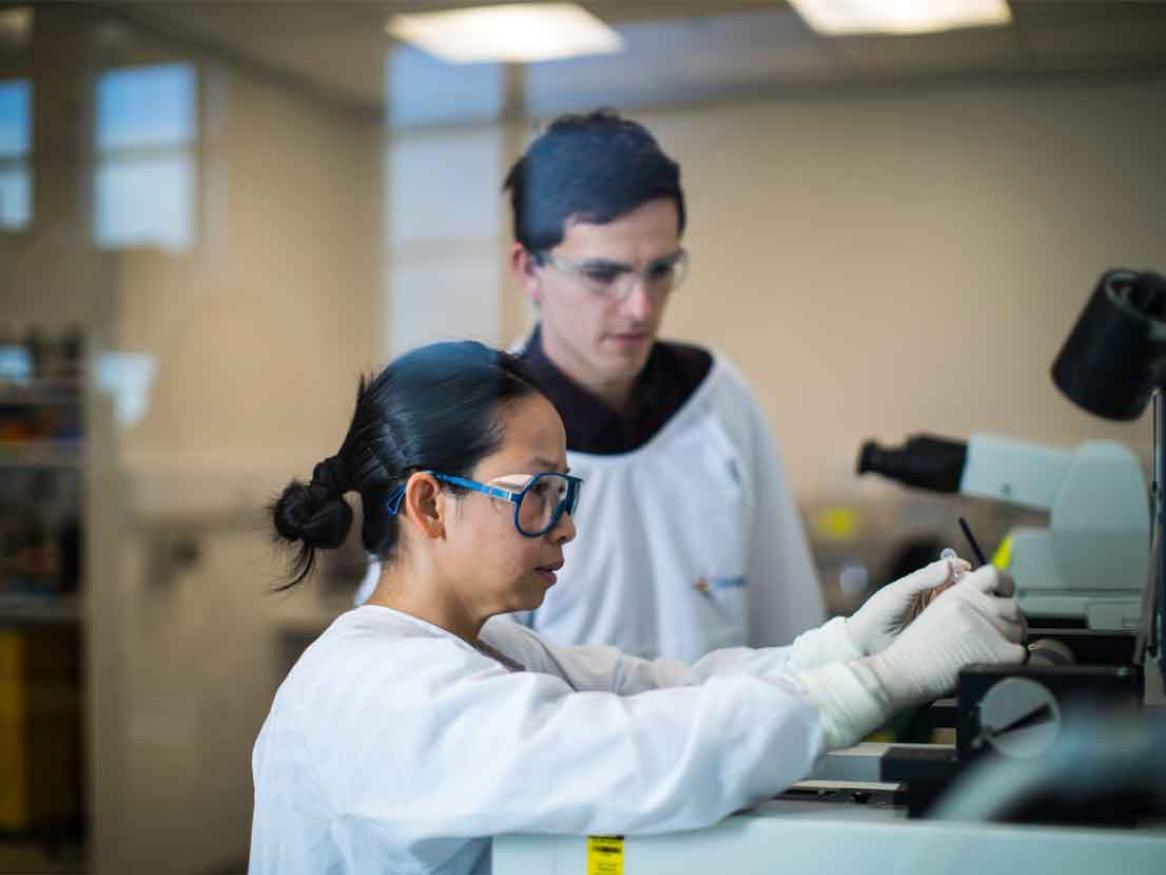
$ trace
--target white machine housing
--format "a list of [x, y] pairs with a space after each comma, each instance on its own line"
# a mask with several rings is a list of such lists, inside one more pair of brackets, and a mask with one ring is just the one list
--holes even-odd
[[987, 434], [972, 434], [967, 443], [967, 457], [959, 492], [1050, 512], [1049, 528], [1017, 528], [1010, 531], [1011, 547], [1006, 567], [1016, 581], [1020, 605], [1029, 617], [1081, 617], [1092, 630], [1135, 629], [1140, 622], [1142, 595], [1148, 580], [1150, 516], [1147, 486], [1139, 458], [1125, 446], [1111, 441], [1088, 441], [1073, 449], [1060, 449]]

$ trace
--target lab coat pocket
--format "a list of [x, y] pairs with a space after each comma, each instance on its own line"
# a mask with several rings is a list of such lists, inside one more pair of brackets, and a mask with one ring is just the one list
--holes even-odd
[[721, 455], [704, 465], [704, 481], [700, 494], [705, 497], [700, 508], [700, 520], [693, 520], [690, 544], [697, 548], [697, 566], [699, 574], [693, 584], [712, 614], [723, 624], [722, 642], [728, 644], [744, 643], [748, 581], [745, 529], [746, 509], [743, 490], [731, 458]]
[[732, 575], [730, 576], [712, 576], [698, 580], [697, 589], [703, 593], [712, 607], [735, 629], [744, 629], [745, 619], [747, 581], [744, 575]]

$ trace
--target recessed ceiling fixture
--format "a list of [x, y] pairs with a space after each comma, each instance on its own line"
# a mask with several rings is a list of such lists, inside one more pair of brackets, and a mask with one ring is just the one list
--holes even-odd
[[1007, 0], [788, 0], [814, 31], [833, 36], [868, 33], [915, 34], [969, 27], [978, 27], [1008, 24], [1012, 19]]
[[31, 7], [25, 6], [19, 6], [0, 10], [0, 41], [9, 45], [16, 46], [27, 42], [31, 34], [33, 25], [33, 11]]
[[494, 62], [526, 63], [567, 58], [576, 56], [618, 52], [622, 47], [622, 40], [618, 33], [583, 8], [573, 3], [534, 3], [498, 5], [420, 14], [396, 15], [389, 20], [387, 30], [392, 36], [414, 45], [439, 58], [453, 63]]

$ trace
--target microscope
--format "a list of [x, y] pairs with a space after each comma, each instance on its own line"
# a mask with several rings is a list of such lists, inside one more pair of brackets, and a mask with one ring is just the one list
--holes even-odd
[[[1053, 382], [1073, 402], [1102, 418], [1136, 420], [1152, 397], [1154, 413], [1153, 483], [1148, 492], [1138, 458], [1121, 444], [1094, 440], [1073, 448], [1056, 448], [977, 433], [965, 441], [920, 434], [892, 449], [865, 442], [858, 461], [859, 473], [876, 472], [914, 487], [995, 500], [1050, 513], [1048, 528], [1014, 528], [997, 551], [993, 563], [1012, 574], [1030, 629], [1028, 663], [1018, 666], [972, 666], [960, 674], [955, 700], [942, 700], [930, 708], [931, 726], [955, 728], [956, 745], [892, 745], [877, 754], [879, 779], [902, 786], [910, 816], [934, 816], [937, 803], [966, 776], [1004, 774], [993, 787], [1025, 788], [1028, 816], [1045, 823], [1132, 826], [1147, 814], [1144, 799], [1153, 798], [1152, 816], [1166, 814], [1166, 777], [1142, 767], [1148, 757], [1166, 762], [1166, 712], [1161, 681], [1166, 667], [1166, 559], [1162, 538], [1166, 502], [1162, 493], [1166, 465], [1166, 279], [1152, 272], [1113, 270], [1103, 275], [1052, 367]], [[1087, 806], [1057, 791], [1089, 773], [1092, 799]], [[1098, 798], [1098, 784], [1127, 794]]]
[[857, 473], [875, 473], [918, 488], [982, 498], [1049, 513], [1049, 527], [1013, 528], [997, 551], [994, 564], [1009, 572], [1016, 582], [1018, 602], [1030, 621], [1039, 625], [1080, 626], [1095, 630], [1134, 630], [1138, 626], [1149, 561], [1150, 512], [1140, 459], [1126, 447], [1116, 442], [1088, 441], [1073, 449], [1055, 448], [987, 434], [972, 434], [966, 442], [929, 435], [913, 435], [900, 447], [886, 448], [870, 440], [861, 447]]

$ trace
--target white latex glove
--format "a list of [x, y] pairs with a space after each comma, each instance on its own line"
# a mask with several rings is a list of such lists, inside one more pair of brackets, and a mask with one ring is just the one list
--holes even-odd
[[960, 669], [972, 664], [1020, 664], [1027, 656], [1023, 644], [1027, 630], [1025, 620], [1013, 596], [1014, 584], [1011, 577], [992, 566], [982, 566], [940, 596], [884, 651], [864, 661], [885, 691], [894, 709], [931, 701], [954, 690]]
[[826, 750], [857, 743], [899, 709], [931, 701], [954, 690], [960, 669], [973, 664], [1020, 664], [1027, 653], [1022, 643], [1026, 633], [1025, 621], [1012, 595], [1015, 587], [1010, 577], [989, 565], [970, 573], [936, 599], [885, 651], [859, 660], [833, 663], [795, 675], [821, 713]]
[[970, 569], [970, 563], [958, 557], [954, 559], [941, 559], [926, 566], [879, 589], [846, 622], [846, 631], [856, 648], [864, 655], [868, 656], [885, 650], [904, 629], [906, 617], [917, 594], [960, 578]]

